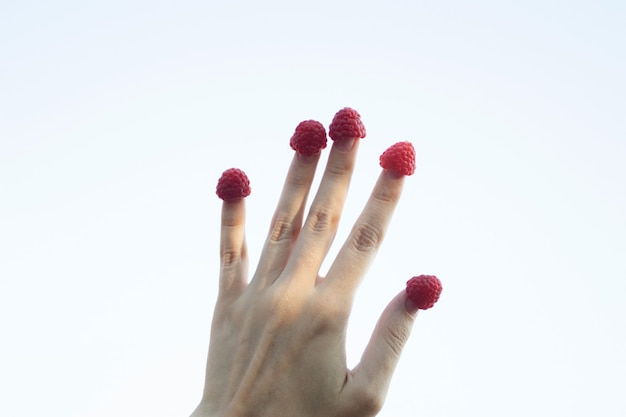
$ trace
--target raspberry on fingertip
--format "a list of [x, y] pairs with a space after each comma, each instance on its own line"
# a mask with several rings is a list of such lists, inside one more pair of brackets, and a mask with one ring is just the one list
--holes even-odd
[[414, 174], [416, 166], [416, 155], [415, 150], [411, 142], [399, 142], [391, 146], [380, 155], [380, 165], [383, 169], [387, 169], [401, 175], [409, 176]]
[[356, 110], [346, 107], [336, 113], [329, 127], [329, 136], [335, 141], [346, 139], [364, 138], [366, 135], [366, 130], [361, 120], [360, 114]]
[[319, 151], [327, 146], [327, 140], [326, 131], [322, 123], [314, 120], [307, 120], [302, 122], [296, 127], [295, 131], [290, 140], [290, 147], [300, 154], [309, 156], [317, 154]]
[[250, 182], [245, 172], [237, 168], [230, 168], [222, 173], [222, 174], [218, 181], [216, 189], [216, 193], [220, 199], [229, 202], [234, 201], [249, 196], [251, 192]]
[[418, 275], [420, 276], [415, 276], [408, 280], [406, 284], [406, 291], [408, 299], [419, 309], [424, 310], [431, 308], [438, 300], [442, 291], [442, 285], [439, 279], [433, 275]]

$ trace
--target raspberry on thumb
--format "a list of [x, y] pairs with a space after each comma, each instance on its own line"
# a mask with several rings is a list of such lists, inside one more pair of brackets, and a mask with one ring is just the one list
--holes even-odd
[[408, 280], [406, 284], [406, 291], [408, 299], [410, 300], [417, 309], [425, 310], [431, 308], [438, 300], [442, 291], [442, 285], [439, 279], [433, 275], [418, 275], [420, 276], [415, 276]]
[[230, 168], [222, 173], [222, 174], [218, 181], [216, 189], [216, 193], [220, 199], [229, 202], [237, 200], [246, 197], [251, 194], [250, 182], [246, 174], [242, 170], [235, 168]]

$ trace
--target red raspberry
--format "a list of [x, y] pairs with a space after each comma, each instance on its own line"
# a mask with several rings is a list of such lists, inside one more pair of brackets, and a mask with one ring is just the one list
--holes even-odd
[[302, 155], [314, 155], [327, 146], [327, 139], [325, 127], [320, 122], [313, 120], [307, 120], [302, 122], [297, 126], [293, 135], [290, 140], [290, 147]]
[[216, 192], [219, 198], [225, 201], [234, 201], [246, 197], [251, 194], [250, 182], [246, 174], [242, 170], [235, 168], [230, 168], [222, 173], [222, 174], [218, 181]]
[[420, 309], [425, 310], [431, 308], [438, 300], [442, 291], [442, 285], [439, 279], [433, 275], [421, 275], [410, 278], [406, 284], [406, 292], [410, 300]]
[[380, 156], [380, 165], [382, 168], [390, 170], [402, 175], [411, 175], [415, 172], [416, 162], [416, 154], [413, 145], [409, 142], [398, 142], [387, 149]]
[[329, 135], [334, 141], [338, 140], [358, 138], [364, 138], [366, 135], [366, 130], [360, 118], [360, 114], [356, 110], [346, 107], [336, 113], [329, 127]]

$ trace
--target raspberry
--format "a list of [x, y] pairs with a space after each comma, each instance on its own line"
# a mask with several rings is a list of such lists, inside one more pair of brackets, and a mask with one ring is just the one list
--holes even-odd
[[410, 300], [420, 309], [425, 310], [431, 308], [439, 299], [442, 289], [442, 285], [439, 279], [433, 275], [419, 275], [408, 280], [406, 284], [406, 292]]
[[329, 127], [329, 135], [334, 141], [339, 140], [357, 138], [364, 138], [366, 135], [366, 130], [360, 118], [360, 114], [356, 110], [346, 107], [336, 113]]
[[380, 166], [385, 169], [387, 169], [402, 175], [411, 175], [415, 172], [416, 162], [415, 163], [416, 157], [414, 146], [409, 142], [398, 142], [387, 149], [380, 156]]
[[302, 155], [314, 155], [327, 146], [327, 139], [325, 127], [320, 122], [313, 120], [307, 120], [302, 122], [297, 126], [293, 135], [290, 140], [290, 147]]
[[242, 170], [235, 168], [231, 168], [223, 172], [217, 183], [216, 192], [219, 198], [225, 201], [234, 201], [246, 197], [251, 194], [250, 182], [246, 174]]

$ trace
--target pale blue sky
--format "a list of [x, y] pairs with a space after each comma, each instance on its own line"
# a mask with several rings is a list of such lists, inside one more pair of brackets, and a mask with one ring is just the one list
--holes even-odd
[[418, 171], [409, 181], [385, 243], [358, 293], [348, 341], [349, 363], [355, 364], [383, 307], [413, 274], [430, 273], [440, 276], [445, 288], [437, 307], [420, 314], [380, 416], [622, 416], [626, 414], [626, 260], [626, 109], [625, 2], [489, 1], [285, 2], [153, 2], [132, 0], [123, 2], [0, 2], [0, 326], [3, 342], [0, 348], [0, 415], [85, 417], [188, 415], [200, 398], [212, 305], [215, 298], [220, 203], [212, 191], [221, 171], [234, 165], [247, 171], [254, 192], [248, 200], [248, 236], [253, 264], [258, 255], [292, 152], [287, 143], [298, 121], [313, 118], [327, 125], [337, 110], [348, 105], [360, 111], [367, 129], [337, 242], [341, 243], [378, 176], [378, 155], [394, 141], [412, 140], [418, 153]]

